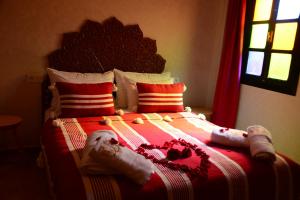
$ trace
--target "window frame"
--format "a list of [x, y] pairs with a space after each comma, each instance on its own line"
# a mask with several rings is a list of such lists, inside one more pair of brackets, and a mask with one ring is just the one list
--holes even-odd
[[[273, 2], [270, 19], [265, 21], [253, 22], [253, 18], [256, 0], [247, 0], [247, 7], [245, 21], [244, 34], [243, 57], [242, 62], [242, 66], [241, 83], [243, 84], [250, 85], [256, 87], [274, 91], [295, 96], [297, 91], [300, 67], [300, 16], [298, 19], [286, 20], [276, 20], [277, 12], [278, 12], [279, 0], [273, 0]], [[277, 23], [290, 22], [298, 22], [297, 30], [295, 38], [294, 49], [290, 51], [284, 50], [272, 50], [272, 46], [274, 37], [275, 25], [277, 21]], [[287, 81], [269, 78], [267, 77], [269, 68], [271, 53], [291, 53], [292, 57], [289, 74]], [[264, 23], [269, 23], [269, 28], [268, 33], [273, 30], [272, 42], [266, 41], [266, 47], [263, 49], [250, 48], [251, 33], [253, 24], [261, 24]], [[249, 52], [251, 50], [265, 53], [261, 76], [252, 75], [246, 73], [247, 64]]]

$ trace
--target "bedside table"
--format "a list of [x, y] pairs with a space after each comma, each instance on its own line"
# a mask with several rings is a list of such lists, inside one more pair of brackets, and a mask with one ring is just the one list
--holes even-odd
[[191, 107], [193, 113], [198, 114], [202, 113], [203, 114], [204, 114], [207, 120], [210, 121], [211, 119], [212, 114], [212, 110], [208, 108], [197, 106], [193, 106], [195, 107]]
[[18, 116], [14, 115], [0, 115], [0, 131], [4, 131], [8, 130], [13, 132], [15, 140], [15, 142], [20, 150], [21, 148], [22, 150], [22, 146], [19, 140], [17, 133], [17, 129], [20, 124], [21, 124], [22, 120], [22, 118]]

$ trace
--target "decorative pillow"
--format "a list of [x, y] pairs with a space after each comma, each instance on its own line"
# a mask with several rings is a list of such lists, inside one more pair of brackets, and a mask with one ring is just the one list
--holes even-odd
[[138, 92], [138, 112], [146, 113], [153, 112], [180, 112], [184, 111], [183, 102], [183, 97], [184, 87], [185, 87], [183, 83], [167, 84], [152, 84], [140, 83], [136, 83]]
[[126, 89], [128, 86], [125, 81], [126, 80], [123, 79], [128, 78], [136, 82], [159, 83], [157, 82], [161, 81], [165, 81], [168, 80], [173, 77], [171, 77], [171, 72], [165, 72], [160, 74], [150, 73], [146, 73], [128, 72], [124, 72], [120, 70], [116, 69], [114, 69], [114, 73], [115, 79], [118, 89], [116, 93], [117, 105], [121, 108], [127, 108], [127, 102], [128, 102], [126, 94]]
[[61, 113], [61, 117], [83, 117], [92, 116], [109, 115], [113, 115], [115, 111], [114, 106], [112, 93], [113, 87], [113, 83], [109, 82], [104, 83], [88, 84], [81, 84], [62, 82], [57, 82], [56, 85], [58, 92], [60, 100]]
[[[138, 103], [138, 93], [136, 83], [137, 82], [133, 80], [125, 77], [124, 80], [126, 87], [126, 92], [128, 104], [127, 110], [132, 112], [136, 112], [137, 111]], [[155, 84], [173, 84], [174, 82], [174, 78], [168, 78], [170, 79], [162, 80], [155, 80], [150, 82], [144, 81], [138, 81], [142, 83]]]
[[58, 92], [55, 86], [55, 83], [58, 82], [79, 83], [85, 83], [83, 84], [94, 83], [113, 82], [114, 78], [114, 74], [113, 71], [109, 71], [104, 73], [86, 73], [70, 72], [60, 71], [55, 69], [49, 68], [47, 68], [47, 72], [49, 76], [51, 84], [52, 85], [48, 88], [51, 90], [52, 94], [51, 108], [50, 109], [52, 113], [53, 111], [55, 117], [59, 115], [60, 113], [60, 104], [59, 99]]

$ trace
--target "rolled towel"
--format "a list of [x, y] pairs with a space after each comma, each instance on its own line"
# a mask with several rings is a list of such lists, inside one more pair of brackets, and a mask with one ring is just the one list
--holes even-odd
[[262, 126], [258, 125], [252, 125], [254, 126], [249, 126], [247, 129], [248, 134], [248, 138], [250, 146], [250, 151], [253, 158], [260, 160], [270, 161], [272, 162], [276, 160], [276, 156], [274, 147], [272, 144], [272, 138], [271, 134], [267, 129]]
[[98, 130], [89, 135], [86, 141], [85, 146], [83, 150], [82, 156], [79, 167], [82, 173], [87, 174], [115, 174], [120, 173], [107, 166], [103, 163], [100, 163], [96, 161], [89, 155], [92, 149], [98, 144], [100, 144], [104, 142], [104, 141], [108, 141], [112, 139], [113, 138], [118, 141], [117, 135], [113, 132], [109, 130]]
[[249, 147], [249, 143], [247, 139], [247, 134], [245, 131], [234, 129], [222, 128], [218, 127], [220, 128], [214, 128], [211, 135], [211, 141], [217, 143], [222, 144], [227, 146], [240, 147]]
[[141, 155], [137, 153], [126, 147], [121, 146], [117, 144], [113, 144], [109, 141], [105, 141], [105, 142], [101, 144], [97, 144], [90, 153], [90, 156], [95, 160], [101, 163], [105, 163], [105, 164], [113, 169], [122, 173], [135, 182], [139, 184], [143, 184], [150, 179], [151, 174], [154, 172], [154, 166], [152, 162]]

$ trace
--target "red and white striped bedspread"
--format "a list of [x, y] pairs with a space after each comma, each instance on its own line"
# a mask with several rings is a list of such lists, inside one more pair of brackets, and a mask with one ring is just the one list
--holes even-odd
[[[55, 193], [57, 199], [153, 199], [157, 200], [162, 199], [186, 200], [191, 199], [235, 199], [239, 200], [258, 199], [299, 199], [300, 177], [300, 166], [282, 155], [277, 154], [277, 159], [273, 165], [252, 160], [247, 149], [230, 148], [210, 143], [210, 134], [215, 125], [209, 122], [200, 119], [191, 113], [183, 112], [177, 113], [143, 114], [131, 113], [120, 116], [109, 116], [112, 121], [112, 125], [103, 125], [98, 122], [104, 117], [74, 118], [59, 119], [62, 123], [61, 127], [52, 127], [50, 120], [45, 124], [42, 141], [47, 158]], [[80, 174], [78, 168], [86, 138], [94, 131], [104, 129], [113, 131], [118, 135], [119, 141], [134, 150], [143, 143], [163, 145], [165, 141], [182, 138], [190, 143], [195, 144], [208, 154], [211, 164], [208, 170], [208, 180], [195, 178], [191, 179], [188, 175], [182, 172], [172, 170], [157, 164], [154, 173], [146, 184], [142, 186], [137, 185], [123, 176], [85, 176]], [[192, 157], [180, 160], [179, 163], [184, 163], [191, 167], [199, 166], [200, 158], [193, 153]], [[153, 156], [159, 159], [166, 157], [166, 150], [148, 150]], [[139, 116], [144, 120], [144, 124], [135, 124], [131, 122]], [[165, 115], [169, 115], [174, 121], [168, 122], [162, 120]]]

